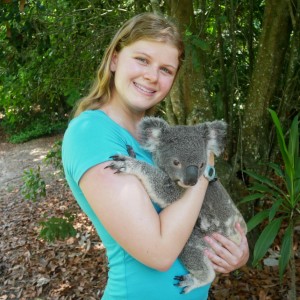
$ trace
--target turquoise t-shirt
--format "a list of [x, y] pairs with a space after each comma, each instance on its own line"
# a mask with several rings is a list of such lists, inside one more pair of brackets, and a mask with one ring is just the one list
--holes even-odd
[[[105, 229], [86, 199], [83, 194], [79, 186], [80, 179], [87, 170], [96, 165], [109, 160], [111, 155], [118, 154], [128, 155], [128, 145], [134, 150], [137, 159], [153, 164], [150, 153], [141, 148], [139, 144], [130, 133], [111, 119], [103, 112], [99, 110], [90, 110], [82, 113], [77, 117], [71, 121], [65, 133], [62, 148], [62, 157], [66, 178], [74, 196], [81, 208], [93, 223], [106, 249], [109, 265], [108, 280], [102, 300], [202, 300], [207, 299], [210, 285], [196, 289], [187, 294], [180, 294], [181, 288], [174, 286], [174, 276], [187, 274], [187, 271], [178, 259], [174, 263], [169, 270], [162, 272], [151, 268], [138, 261], [125, 251], [113, 238]], [[159, 214], [160, 209], [156, 206], [155, 207]]]

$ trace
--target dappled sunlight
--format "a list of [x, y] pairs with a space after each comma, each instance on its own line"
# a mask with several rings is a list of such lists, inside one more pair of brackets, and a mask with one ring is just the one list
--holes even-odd
[[25, 143], [20, 144], [16, 144], [0, 143], [0, 187], [9, 186], [13, 186], [16, 184], [20, 184], [24, 170], [31, 169], [29, 168], [36, 167], [38, 163], [41, 167], [41, 174], [47, 177], [50, 175], [56, 175], [59, 171], [55, 170], [51, 165], [45, 165], [44, 160], [54, 141], [58, 139], [58, 137], [53, 136], [30, 141]]
[[47, 155], [47, 151], [44, 150], [46, 149], [36, 148], [34, 149], [29, 153], [32, 157], [33, 155], [33, 161], [38, 162], [38, 161], [42, 161], [46, 156]]

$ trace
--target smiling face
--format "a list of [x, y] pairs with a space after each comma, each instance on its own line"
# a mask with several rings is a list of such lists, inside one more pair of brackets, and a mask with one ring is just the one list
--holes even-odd
[[135, 112], [143, 112], [163, 100], [170, 90], [174, 81], [179, 64], [178, 57], [178, 50], [172, 45], [167, 43], [143, 40], [140, 40], [125, 47], [119, 52], [114, 54], [110, 66], [111, 70], [114, 74], [114, 85], [112, 89], [111, 101], [119, 104]]

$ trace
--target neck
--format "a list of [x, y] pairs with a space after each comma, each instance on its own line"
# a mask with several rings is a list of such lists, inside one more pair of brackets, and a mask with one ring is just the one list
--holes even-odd
[[111, 119], [127, 130], [136, 138], [137, 138], [137, 125], [139, 121], [143, 118], [144, 114], [144, 112], [136, 112], [126, 108], [118, 106], [113, 104], [113, 102], [111, 102], [104, 104], [101, 108], [101, 110], [105, 112]]

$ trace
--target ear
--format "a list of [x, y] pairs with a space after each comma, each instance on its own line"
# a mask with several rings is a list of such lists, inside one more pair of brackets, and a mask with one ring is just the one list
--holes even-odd
[[151, 152], [154, 152], [158, 145], [159, 145], [161, 136], [164, 130], [166, 130], [169, 126], [167, 122], [160, 118], [152, 117], [146, 117], [141, 120], [141, 121], [138, 126], [138, 130], [139, 140], [142, 146], [142, 147]]
[[225, 145], [225, 139], [226, 135], [227, 125], [224, 121], [214, 121], [212, 122], [208, 122], [204, 123], [206, 128], [205, 133], [205, 137], [207, 141], [207, 153], [212, 152], [217, 156], [218, 156], [224, 151]]
[[111, 61], [110, 64], [110, 70], [111, 72], [115, 72], [117, 67], [118, 57], [118, 53], [115, 51], [112, 55]]

